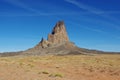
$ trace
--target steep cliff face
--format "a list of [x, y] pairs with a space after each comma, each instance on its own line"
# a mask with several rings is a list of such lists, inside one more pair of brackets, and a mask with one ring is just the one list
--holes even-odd
[[65, 26], [63, 21], [61, 21], [57, 22], [57, 23], [53, 29], [51, 34], [48, 35], [48, 41], [54, 44], [57, 44], [65, 42], [69, 42], [69, 40], [66, 30]]
[[38, 45], [34, 47], [37, 49], [41, 48], [45, 48], [55, 45], [63, 44], [64, 43], [69, 42], [69, 40], [65, 26], [64, 22], [62, 21], [58, 21], [60, 22], [57, 22], [51, 33], [51, 34], [48, 35], [48, 39], [46, 40], [45, 41], [42, 37], [42, 39]]

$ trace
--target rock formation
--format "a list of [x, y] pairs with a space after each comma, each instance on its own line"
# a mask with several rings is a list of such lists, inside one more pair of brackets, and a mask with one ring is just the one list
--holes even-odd
[[48, 39], [46, 40], [42, 38], [41, 40], [35, 47], [22, 52], [24, 55], [46, 55], [50, 54], [54, 55], [52, 54], [58, 55], [73, 54], [85, 54], [89, 53], [89, 54], [94, 52], [95, 54], [96, 52], [97, 51], [93, 51], [86, 49], [80, 48], [74, 45], [74, 43], [70, 42], [68, 37], [64, 22], [62, 21], [58, 21], [50, 34], [48, 34]]
[[48, 35], [48, 41], [54, 44], [57, 44], [65, 42], [69, 42], [69, 40], [66, 30], [65, 26], [63, 21], [59, 21], [55, 26], [51, 34]]
[[58, 45], [64, 43], [69, 42], [69, 40], [66, 30], [65, 25], [63, 21], [58, 21], [60, 22], [57, 22], [51, 33], [51, 34], [48, 35], [48, 39], [46, 40], [45, 41], [42, 37], [42, 39], [38, 45], [34, 47], [37, 48], [46, 48], [51, 46]]

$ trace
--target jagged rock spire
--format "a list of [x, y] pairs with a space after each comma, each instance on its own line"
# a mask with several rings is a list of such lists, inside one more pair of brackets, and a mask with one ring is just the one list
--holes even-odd
[[66, 30], [65, 26], [63, 21], [59, 21], [59, 23], [58, 21], [52, 31], [52, 33], [48, 35], [48, 41], [52, 43], [57, 44], [64, 42], [69, 42], [69, 40]]
[[51, 33], [51, 34], [48, 35], [48, 39], [46, 40], [45, 41], [43, 37], [40, 42], [37, 46], [35, 46], [36, 49], [49, 47], [53, 45], [58, 45], [65, 42], [69, 42], [69, 40], [66, 30], [65, 26], [63, 21], [58, 21], [60, 22], [57, 22]]

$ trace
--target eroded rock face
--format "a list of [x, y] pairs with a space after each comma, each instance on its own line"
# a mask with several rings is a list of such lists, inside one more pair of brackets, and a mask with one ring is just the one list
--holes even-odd
[[69, 42], [69, 40], [66, 30], [65, 26], [63, 21], [58, 21], [60, 22], [57, 22], [51, 33], [51, 34], [48, 35], [48, 39], [46, 40], [45, 41], [42, 37], [42, 39], [38, 45], [34, 47], [37, 49], [42, 48], [46, 48], [54, 45], [58, 45], [66, 42]]
[[57, 23], [52, 31], [52, 33], [48, 35], [48, 41], [54, 44], [57, 44], [65, 42], [69, 42], [69, 40], [66, 30], [65, 26], [63, 21], [61, 21], [57, 22]]
[[43, 37], [40, 43], [40, 45], [43, 49], [44, 48], [48, 47], [50, 43], [46, 40], [44, 40]]

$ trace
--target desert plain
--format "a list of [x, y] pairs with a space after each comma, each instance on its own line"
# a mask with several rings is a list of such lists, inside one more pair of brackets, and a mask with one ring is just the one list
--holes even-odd
[[94, 55], [71, 55], [57, 56], [53, 55], [41, 56], [23, 56], [5, 57], [0, 57], [0, 80], [120, 80], [120, 55], [118, 54], [98, 54]]

